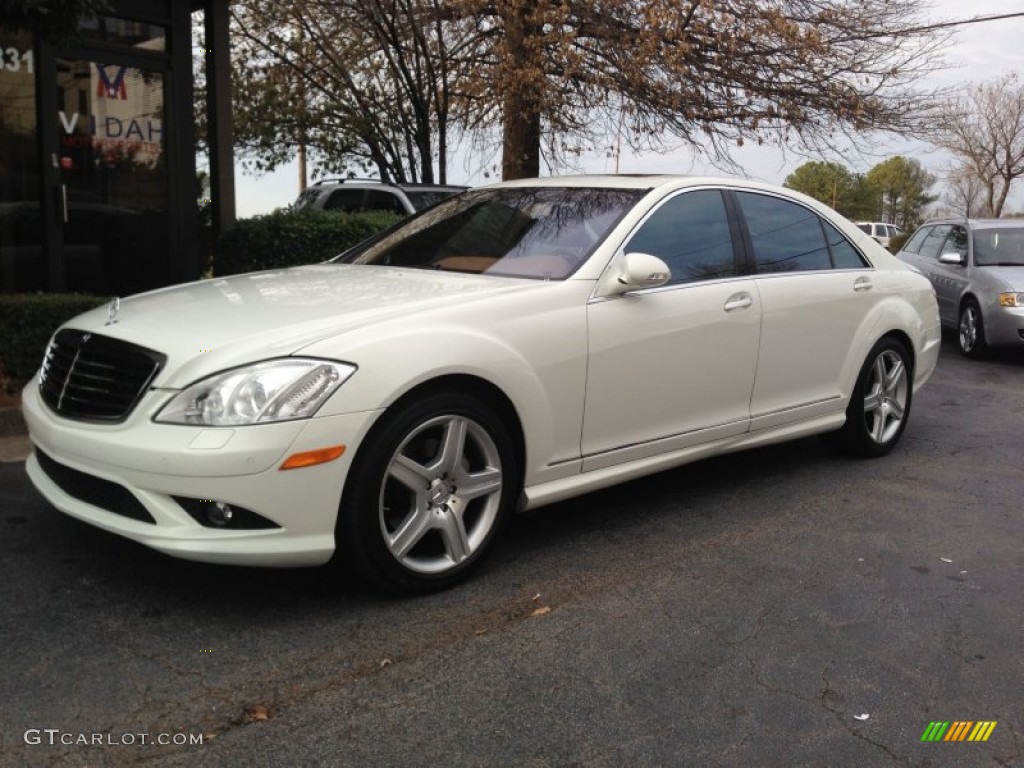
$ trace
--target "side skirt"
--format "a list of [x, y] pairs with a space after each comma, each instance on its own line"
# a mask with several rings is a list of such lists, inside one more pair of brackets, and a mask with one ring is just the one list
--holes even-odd
[[632, 461], [525, 488], [519, 505], [521, 510], [534, 509], [580, 495], [709, 457], [790, 440], [838, 429], [845, 423], [845, 413], [841, 412], [779, 427], [751, 432], [642, 459]]

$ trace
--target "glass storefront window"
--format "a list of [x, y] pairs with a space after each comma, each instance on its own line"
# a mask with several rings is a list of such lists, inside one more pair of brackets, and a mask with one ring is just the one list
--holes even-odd
[[161, 52], [166, 51], [166, 28], [160, 25], [108, 16], [98, 16], [81, 23], [80, 34], [84, 39]]
[[159, 240], [151, 248], [145, 245], [168, 230], [167, 180], [164, 133], [164, 75], [157, 71], [107, 63], [91, 59], [57, 59], [59, 161], [64, 224], [63, 231], [65, 278], [69, 290], [96, 292], [105, 287], [121, 293], [155, 286], [166, 280], [166, 253]]
[[46, 282], [46, 264], [40, 203], [42, 185], [40, 175], [36, 107], [36, 56], [29, 32], [0, 33], [0, 291], [31, 291], [44, 289]]

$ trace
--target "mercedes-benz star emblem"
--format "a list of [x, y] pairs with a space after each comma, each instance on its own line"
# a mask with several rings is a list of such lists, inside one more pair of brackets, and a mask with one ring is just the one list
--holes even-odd
[[108, 319], [105, 325], [110, 325], [118, 322], [117, 318], [119, 311], [120, 302], [119, 297], [115, 297], [110, 304], [108, 308]]

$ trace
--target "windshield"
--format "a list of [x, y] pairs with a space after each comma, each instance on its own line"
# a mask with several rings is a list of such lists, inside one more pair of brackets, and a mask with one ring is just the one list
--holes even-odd
[[338, 260], [358, 264], [384, 265], [545, 279], [565, 279], [585, 261], [607, 233], [648, 190], [634, 189], [524, 187], [472, 191], [450, 199], [342, 255]]
[[976, 229], [973, 234], [974, 254], [974, 263], [978, 266], [1024, 266], [1024, 227]]

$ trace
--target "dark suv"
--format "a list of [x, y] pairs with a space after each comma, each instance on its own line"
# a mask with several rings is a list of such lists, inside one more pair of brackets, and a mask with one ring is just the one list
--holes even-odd
[[375, 180], [355, 179], [325, 179], [315, 183], [300, 194], [294, 204], [295, 209], [312, 208], [350, 213], [373, 211], [384, 211], [406, 216], [428, 207], [446, 198], [464, 192], [468, 187], [452, 185], [418, 184], [392, 184]]

